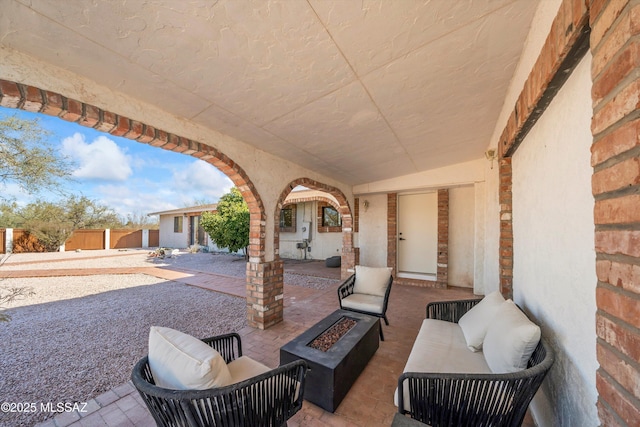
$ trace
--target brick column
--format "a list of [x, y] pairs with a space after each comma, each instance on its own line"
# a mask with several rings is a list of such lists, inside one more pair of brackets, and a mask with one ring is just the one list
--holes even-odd
[[437, 287], [441, 287], [446, 288], [448, 284], [448, 248], [449, 226], [449, 189], [442, 189], [438, 191], [438, 247], [437, 270], [437, 277], [436, 279]]
[[353, 235], [352, 218], [350, 214], [343, 214], [342, 219], [342, 243], [341, 266], [341, 279], [345, 280], [353, 273], [348, 270], [353, 270], [356, 264], [356, 258], [358, 258], [356, 249], [353, 244]]
[[248, 325], [255, 328], [266, 329], [282, 321], [283, 319], [283, 266], [284, 262], [280, 260], [268, 262], [251, 262], [247, 263], [246, 275], [247, 275], [246, 297]]
[[512, 212], [512, 158], [502, 158], [499, 162], [500, 169], [499, 174], [500, 181], [499, 186], [500, 222], [499, 263], [500, 291], [505, 298], [513, 298], [513, 235]]
[[398, 234], [397, 225], [397, 193], [388, 193], [387, 198], [387, 232], [388, 236], [387, 251], [387, 266], [392, 268], [392, 274], [397, 277], [397, 232]]
[[595, 200], [594, 216], [597, 283], [596, 291], [597, 313], [596, 321], [598, 370], [596, 374], [596, 382], [599, 395], [597, 405], [600, 419], [603, 425], [629, 426], [638, 424], [640, 417], [640, 284], [640, 26], [640, 1], [599, 1], [592, 0], [590, 7], [592, 70], [593, 85], [592, 89], [593, 111], [592, 126], [593, 140], [591, 161], [593, 168], [592, 189]]

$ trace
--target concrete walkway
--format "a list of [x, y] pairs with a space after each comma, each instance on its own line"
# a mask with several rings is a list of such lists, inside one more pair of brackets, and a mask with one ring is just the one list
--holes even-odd
[[[335, 412], [331, 413], [305, 401], [302, 410], [289, 421], [288, 426], [389, 426], [397, 409], [393, 402], [394, 391], [425, 313], [426, 303], [430, 301], [469, 298], [472, 294], [471, 289], [434, 289], [395, 285], [392, 289], [388, 314], [390, 326], [384, 325], [385, 340]], [[262, 330], [246, 327], [237, 332], [242, 336], [243, 353], [270, 367], [278, 367], [280, 347], [338, 308], [336, 289], [319, 290], [292, 285], [284, 285], [284, 321], [266, 330]], [[39, 427], [95, 426], [154, 426], [154, 421], [132, 384], [128, 382], [91, 400], [82, 411], [63, 413], [40, 424]], [[126, 267], [103, 269], [24, 270], [4, 271], [0, 268], [0, 277], [36, 277], [56, 275], [128, 274], [140, 273], [241, 297], [245, 296], [245, 280], [241, 278], [185, 269], [161, 267]], [[296, 273], [304, 274], [304, 267]]]

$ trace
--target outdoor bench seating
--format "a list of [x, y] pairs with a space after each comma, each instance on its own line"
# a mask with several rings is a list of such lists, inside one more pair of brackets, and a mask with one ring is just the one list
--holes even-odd
[[[152, 327], [149, 355], [141, 359], [134, 367], [131, 378], [158, 426], [280, 426], [286, 425], [286, 421], [302, 408], [307, 363], [302, 360], [297, 360], [273, 369], [242, 355], [241, 339], [238, 334], [232, 333], [196, 341], [195, 347], [191, 336], [167, 328]], [[157, 336], [168, 337], [168, 346], [159, 345]], [[210, 358], [203, 346], [215, 355]]]
[[[426, 308], [426, 315], [403, 372], [399, 378], [394, 401], [399, 408], [393, 426], [412, 425], [404, 422], [407, 414], [413, 419], [434, 427], [459, 425], [472, 426], [520, 426], [526, 413], [529, 404], [553, 363], [553, 353], [540, 336], [540, 331], [512, 301], [504, 301], [501, 295], [495, 293], [486, 297], [482, 307], [478, 305], [482, 300], [476, 299], [429, 303]], [[473, 306], [478, 308], [472, 313]]]

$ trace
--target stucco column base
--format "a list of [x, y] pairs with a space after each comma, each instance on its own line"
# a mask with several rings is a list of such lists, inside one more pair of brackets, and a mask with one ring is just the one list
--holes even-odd
[[260, 329], [267, 329], [283, 320], [283, 267], [284, 263], [281, 259], [275, 261], [258, 263], [254, 262], [247, 263], [246, 286], [247, 320], [249, 326]]

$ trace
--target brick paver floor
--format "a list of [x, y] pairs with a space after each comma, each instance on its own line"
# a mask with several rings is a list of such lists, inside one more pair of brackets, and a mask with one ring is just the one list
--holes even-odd
[[[472, 290], [463, 288], [435, 289], [396, 285], [392, 288], [388, 312], [389, 326], [383, 325], [385, 340], [335, 412], [330, 413], [305, 400], [302, 410], [289, 421], [288, 426], [389, 426], [397, 409], [392, 401], [398, 378], [405, 364], [425, 313], [425, 305], [431, 301], [465, 298], [472, 297]], [[284, 321], [266, 330], [262, 330], [246, 327], [237, 332], [242, 336], [243, 353], [271, 367], [279, 366], [279, 351], [280, 347], [338, 308], [336, 289], [318, 290], [292, 285], [284, 285]], [[124, 426], [154, 426], [154, 421], [132, 384], [128, 382], [91, 400], [83, 413], [75, 412], [61, 414], [42, 423], [38, 427], [95, 426], [119, 427]], [[33, 277], [46, 274], [67, 275], [111, 274], [116, 270], [121, 274], [142, 273], [244, 298], [244, 279], [204, 272], [153, 267], [133, 268], [129, 267], [106, 272], [102, 269], [60, 270], [27, 270], [7, 272], [12, 274], [3, 277]], [[524, 425], [533, 426], [529, 418]], [[297, 266], [298, 275], [302, 270]]]

